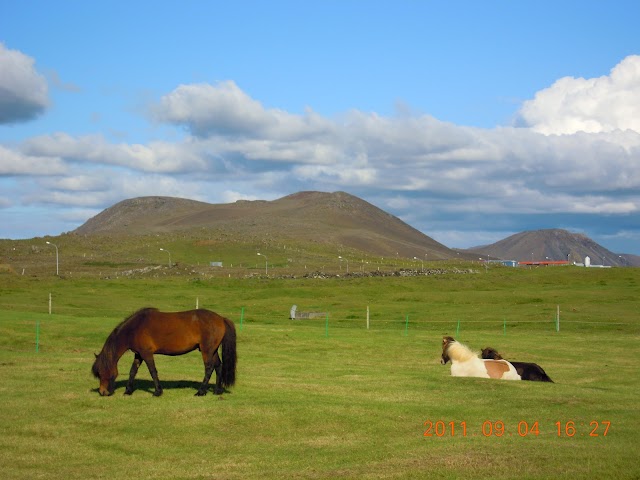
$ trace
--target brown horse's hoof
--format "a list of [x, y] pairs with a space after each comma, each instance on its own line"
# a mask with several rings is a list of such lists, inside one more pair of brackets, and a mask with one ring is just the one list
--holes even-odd
[[160, 397], [163, 393], [163, 391], [161, 390], [156, 390], [158, 391], [154, 391], [153, 396], [156, 397]]
[[204, 391], [198, 390], [195, 395], [196, 396], [205, 396], [207, 393], [207, 391]]

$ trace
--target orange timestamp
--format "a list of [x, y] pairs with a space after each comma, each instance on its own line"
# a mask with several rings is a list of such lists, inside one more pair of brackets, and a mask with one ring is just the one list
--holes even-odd
[[470, 436], [501, 437], [505, 436], [536, 437], [545, 434], [560, 437], [571, 437], [588, 435], [590, 437], [606, 437], [609, 432], [611, 425], [611, 421], [603, 421], [593, 420], [587, 423], [581, 423], [570, 420], [545, 423], [541, 429], [540, 421], [529, 421], [523, 420], [507, 425], [503, 420], [486, 420], [480, 425], [470, 425], [465, 421], [426, 420], [423, 424], [423, 437], [454, 437], [458, 436], [465, 437]]

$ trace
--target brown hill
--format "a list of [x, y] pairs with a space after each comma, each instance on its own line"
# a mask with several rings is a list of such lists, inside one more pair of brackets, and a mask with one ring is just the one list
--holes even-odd
[[493, 257], [507, 260], [528, 261], [543, 261], [547, 260], [558, 261], [569, 261], [573, 263], [583, 263], [586, 256], [590, 257], [592, 264], [610, 266], [633, 266], [633, 260], [625, 256], [614, 253], [601, 246], [583, 234], [573, 233], [560, 229], [544, 229], [546, 230], [526, 231], [513, 235], [491, 245], [473, 248], [469, 250]]
[[168, 233], [207, 229], [225, 232], [243, 239], [268, 238], [275, 240], [296, 239], [336, 245], [382, 256], [417, 257], [423, 259], [426, 253], [429, 260], [459, 257], [457, 253], [410, 226], [394, 216], [359, 198], [343, 192], [328, 193], [309, 191], [296, 193], [273, 201], [240, 201], [230, 204], [212, 204], [171, 197], [142, 197], [122, 201], [98, 214], [72, 233], [80, 235], [140, 235], [152, 233]]
[[631, 266], [640, 267], [640, 256], [632, 254], [620, 254], [619, 257], [622, 257]]

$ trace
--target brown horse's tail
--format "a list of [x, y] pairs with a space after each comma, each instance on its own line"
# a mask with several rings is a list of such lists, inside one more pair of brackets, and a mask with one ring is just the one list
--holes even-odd
[[222, 340], [222, 363], [221, 384], [224, 388], [235, 384], [237, 356], [236, 347], [236, 332], [234, 324], [231, 320], [224, 318], [225, 327], [225, 333]]

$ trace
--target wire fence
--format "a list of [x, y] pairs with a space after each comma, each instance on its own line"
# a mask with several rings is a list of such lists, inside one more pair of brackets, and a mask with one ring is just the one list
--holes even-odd
[[[376, 308], [362, 307], [362, 315], [354, 315], [354, 306], [344, 306], [323, 312], [315, 318], [295, 319], [289, 318], [289, 309], [284, 307], [278, 311], [265, 311], [259, 308], [238, 306], [218, 312], [234, 321], [241, 332], [255, 326], [278, 328], [287, 327], [316, 333], [319, 337], [328, 337], [334, 335], [344, 336], [348, 331], [358, 330], [402, 335], [407, 336], [418, 334], [448, 334], [458, 336], [462, 332], [490, 332], [496, 335], [503, 335], [537, 333], [567, 333], [581, 331], [617, 328], [629, 332], [638, 332], [637, 323], [615, 321], [615, 319], [601, 321], [585, 320], [561, 320], [561, 306], [557, 306], [553, 315], [543, 314], [544, 318], [522, 319], [516, 314], [508, 317], [485, 319], [478, 319], [463, 315], [447, 317], [409, 314], [401, 312], [369, 315]], [[100, 319], [108, 322], [107, 330], [118, 323], [130, 313], [138, 309], [139, 305], [128, 309], [126, 305], [114, 305], [107, 308], [63, 302], [58, 302], [50, 296], [48, 300], [37, 304], [0, 302], [0, 311], [4, 311], [4, 317], [10, 317], [12, 312], [32, 313], [36, 315], [34, 322], [45, 319], [52, 314], [54, 319], [66, 316]], [[197, 296], [190, 305], [173, 305], [165, 310], [186, 310], [194, 308], [216, 309], [201, 303]], [[40, 339], [40, 327], [34, 326], [36, 338], [36, 350]]]

